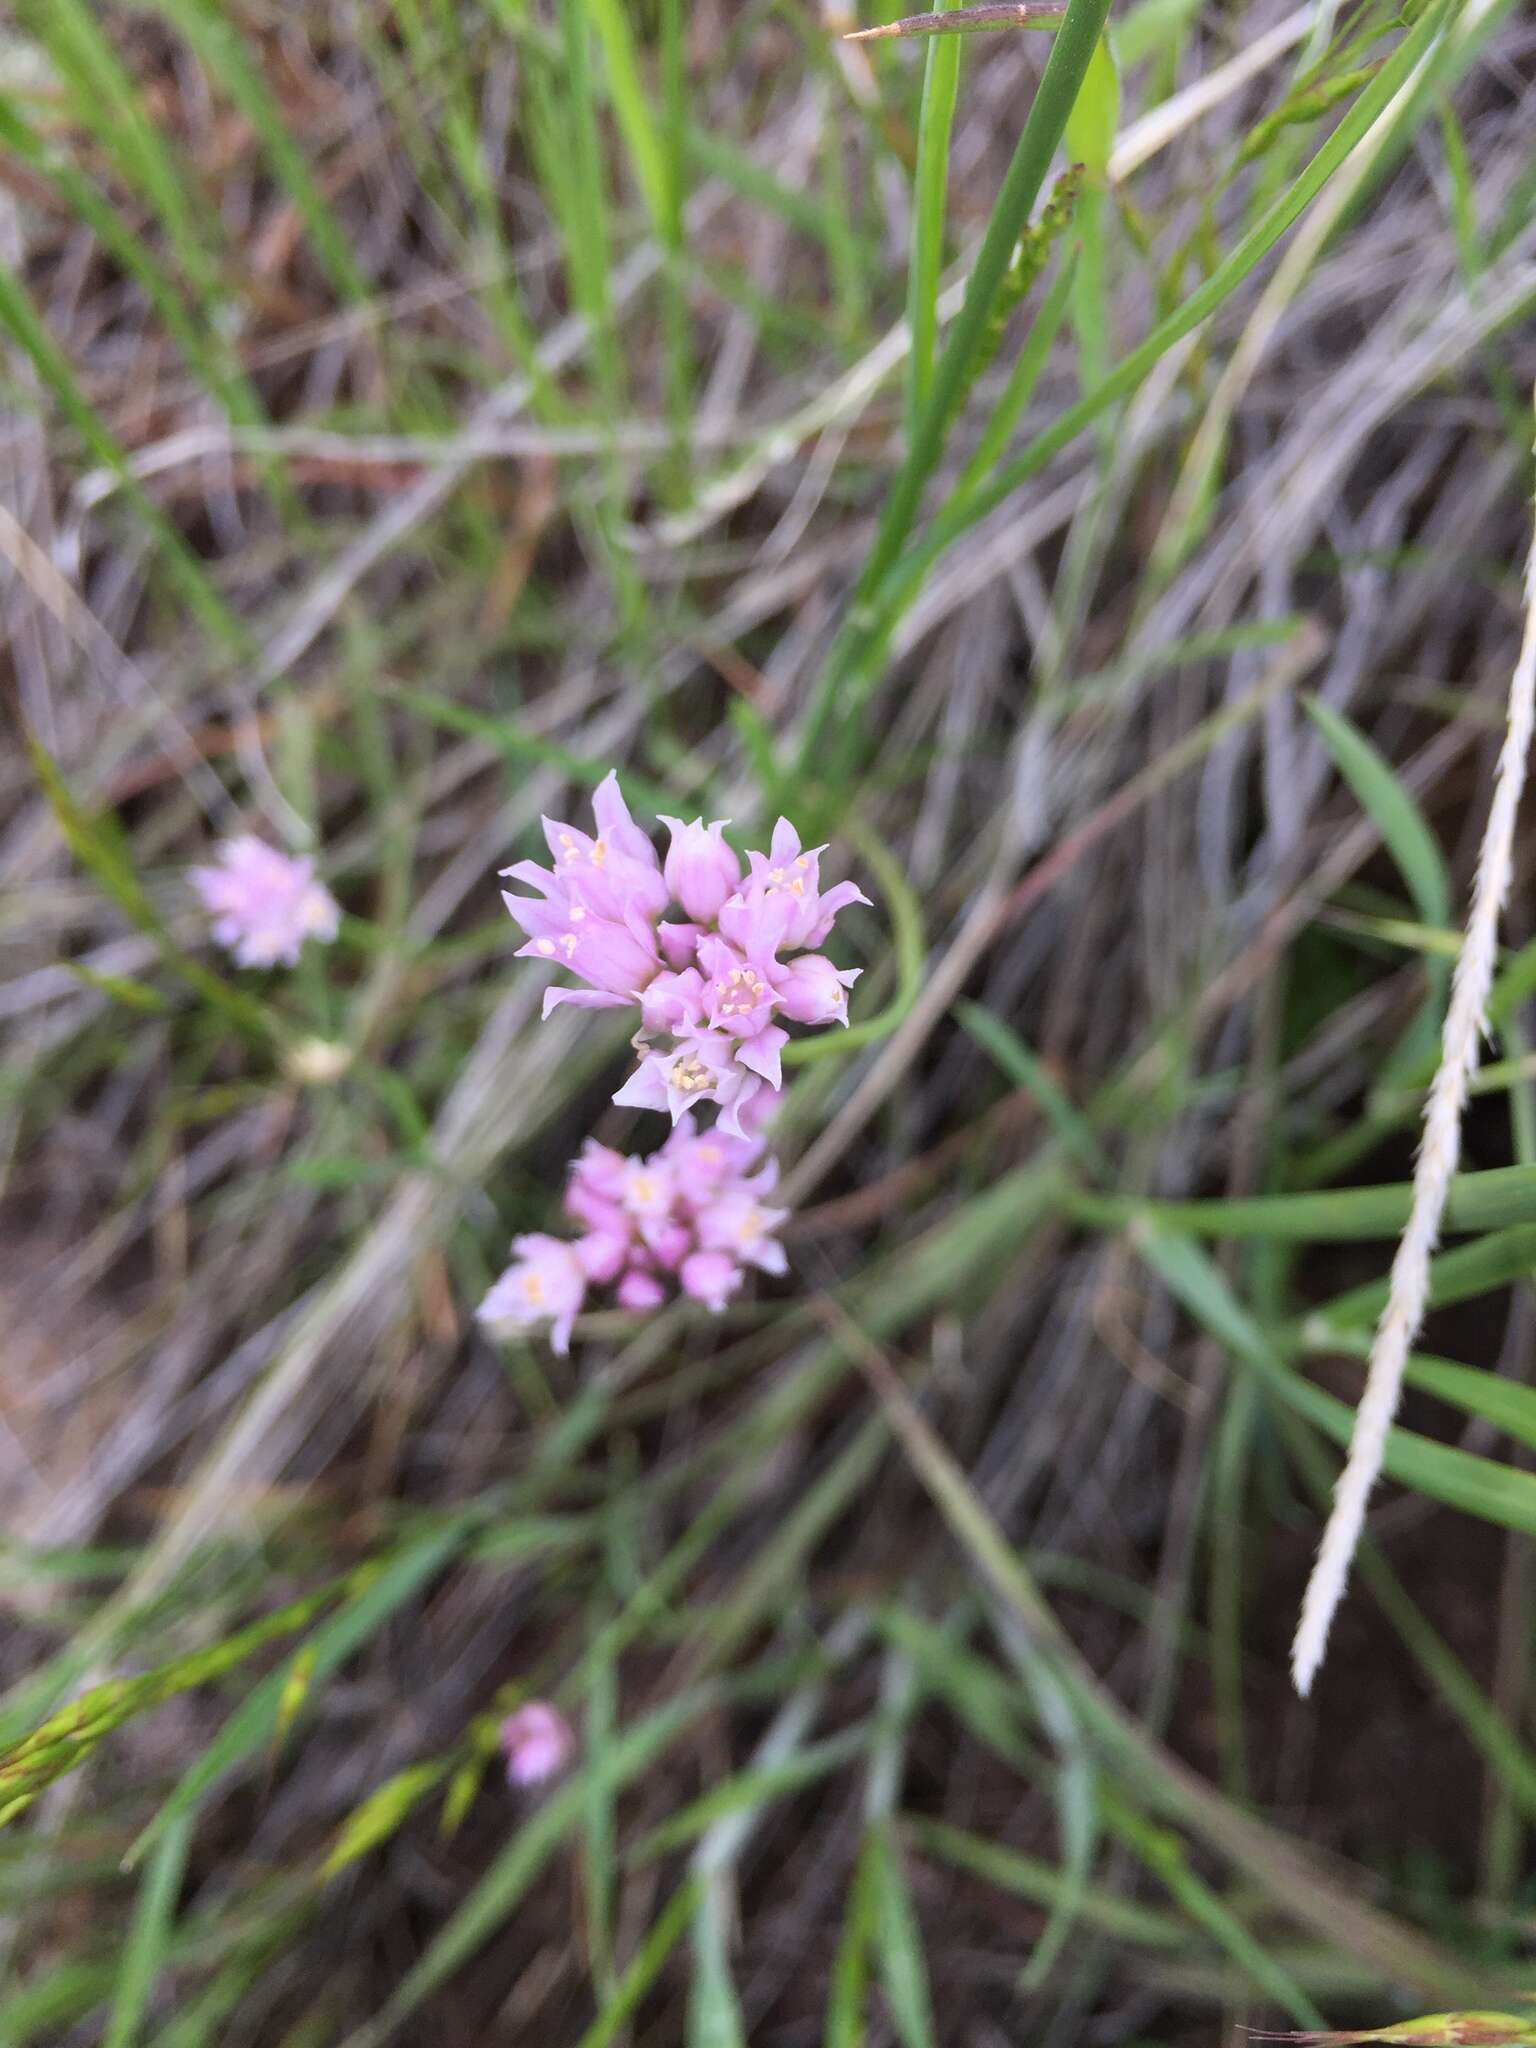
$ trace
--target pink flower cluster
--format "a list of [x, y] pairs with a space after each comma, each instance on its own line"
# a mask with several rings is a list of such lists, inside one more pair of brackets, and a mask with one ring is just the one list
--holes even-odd
[[762, 1159], [762, 1141], [730, 1135], [717, 1126], [701, 1133], [685, 1113], [659, 1151], [649, 1157], [625, 1156], [590, 1139], [572, 1168], [563, 1206], [585, 1234], [569, 1242], [540, 1232], [513, 1240], [514, 1262], [495, 1283], [476, 1313], [489, 1327], [524, 1328], [549, 1321], [555, 1351], [568, 1351], [571, 1328], [592, 1287], [611, 1288], [615, 1305], [634, 1311], [654, 1310], [678, 1291], [718, 1313], [742, 1283], [748, 1265], [776, 1275], [786, 1270], [785, 1252], [773, 1234], [789, 1212], [763, 1205], [777, 1178], [776, 1162]]
[[789, 1037], [778, 1018], [810, 1025], [847, 1023], [847, 992], [860, 970], [840, 970], [820, 951], [841, 908], [870, 900], [851, 882], [820, 888], [820, 848], [803, 848], [790, 821], [779, 818], [767, 853], [748, 852], [746, 869], [722, 835], [723, 821], [661, 819], [672, 835], [664, 862], [631, 816], [612, 772], [594, 793], [595, 838], [559, 821], [543, 821], [554, 869], [525, 860], [503, 872], [538, 893], [503, 897], [528, 940], [518, 954], [569, 968], [587, 987], [550, 987], [544, 998], [544, 1015], [560, 1004], [641, 1009], [640, 1066], [613, 1099], [621, 1105], [669, 1110], [675, 1121], [694, 1104], [717, 1103], [721, 1131], [741, 1138], [760, 1126], [782, 1087], [781, 1052]]
[[284, 855], [253, 835], [240, 835], [221, 844], [214, 865], [191, 868], [189, 878], [211, 920], [214, 939], [231, 953], [239, 966], [265, 968], [279, 964], [294, 966], [308, 937], [327, 944], [336, 937], [340, 915], [338, 904], [316, 877], [312, 860]]

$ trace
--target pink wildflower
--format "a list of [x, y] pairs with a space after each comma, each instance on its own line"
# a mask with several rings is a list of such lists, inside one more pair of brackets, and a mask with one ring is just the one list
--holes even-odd
[[[733, 1042], [721, 1034], [695, 1030], [678, 1039], [670, 1050], [649, 1052], [629, 1080], [612, 1098], [621, 1106], [668, 1110], [675, 1120], [694, 1104], [709, 1101], [720, 1106], [720, 1129], [741, 1137], [740, 1112], [763, 1085], [763, 1078], [748, 1072]], [[780, 1044], [788, 1034], [777, 1033]]]
[[788, 1217], [788, 1210], [764, 1208], [758, 1204], [755, 1194], [741, 1187], [718, 1193], [698, 1218], [699, 1243], [706, 1249], [728, 1252], [733, 1258], [773, 1274], [783, 1274], [788, 1264], [783, 1247], [771, 1234]]
[[312, 859], [282, 854], [251, 834], [228, 839], [218, 850], [215, 865], [191, 868], [189, 878], [211, 920], [213, 937], [241, 966], [264, 968], [279, 964], [295, 966], [307, 937], [328, 944], [337, 934], [340, 912], [334, 898], [316, 878]]
[[[553, 988], [545, 992], [544, 1015], [563, 1001], [586, 1007], [626, 1007], [662, 967], [651, 928], [639, 911], [631, 905], [617, 920], [601, 916], [557, 885], [544, 900], [503, 893], [507, 909], [528, 936], [516, 957], [531, 957], [569, 968], [592, 985], [589, 990]], [[532, 863], [520, 863], [506, 873], [524, 881], [543, 875]]]
[[542, 1784], [560, 1772], [574, 1756], [576, 1737], [568, 1721], [555, 1707], [543, 1701], [531, 1701], [504, 1719], [498, 1737], [506, 1763], [508, 1782], [516, 1788], [529, 1788]]
[[820, 946], [840, 910], [853, 902], [868, 903], [869, 899], [850, 881], [823, 893], [819, 885], [819, 858], [825, 847], [803, 849], [793, 824], [781, 817], [775, 826], [768, 853], [749, 852], [749, 877], [719, 922], [724, 935], [751, 948], [772, 932], [771, 950]]
[[588, 1282], [601, 1285], [613, 1282], [624, 1269], [630, 1256], [631, 1244], [627, 1228], [610, 1230], [594, 1230], [576, 1240], [571, 1248]]
[[[667, 1109], [676, 1120], [698, 1102], [716, 1103], [722, 1132], [743, 1139], [771, 1118], [782, 1083], [781, 1054], [789, 1038], [778, 1018], [806, 1024], [847, 1023], [847, 989], [858, 976], [822, 957], [780, 958], [823, 943], [843, 906], [868, 900], [852, 881], [821, 890], [820, 847], [804, 849], [794, 825], [780, 817], [766, 852], [748, 852], [747, 871], [722, 834], [725, 822], [663, 818], [671, 838], [664, 866], [627, 809], [613, 773], [594, 794], [597, 837], [558, 821], [544, 821], [553, 870], [525, 860], [504, 871], [535, 893], [505, 895], [507, 907], [528, 938], [518, 954], [569, 967], [587, 986], [546, 990], [545, 1015], [562, 1002], [595, 1008], [641, 1006], [640, 1066], [613, 1099], [628, 1106]], [[575, 1213], [604, 1229], [581, 1191]], [[681, 921], [663, 915], [673, 902], [684, 912]]]
[[789, 1212], [766, 1204], [777, 1177], [777, 1164], [765, 1158], [761, 1139], [732, 1136], [717, 1125], [700, 1134], [686, 1111], [663, 1146], [649, 1157], [625, 1157], [590, 1140], [572, 1167], [565, 1207], [587, 1230], [569, 1244], [541, 1234], [515, 1239], [517, 1258], [483, 1302], [478, 1315], [491, 1326], [526, 1327], [545, 1320], [552, 1323], [556, 1350], [565, 1350], [574, 1317], [593, 1288], [611, 1289], [615, 1305], [633, 1313], [651, 1312], [680, 1293], [719, 1312], [740, 1287], [748, 1267], [779, 1275], [788, 1263], [775, 1234]]
[[545, 1321], [550, 1321], [553, 1350], [562, 1355], [568, 1351], [571, 1329], [585, 1299], [588, 1278], [572, 1246], [546, 1234], [529, 1234], [514, 1239], [512, 1248], [516, 1258], [489, 1291], [476, 1312], [479, 1319], [492, 1327], [526, 1328]]
[[705, 983], [697, 968], [690, 966], [680, 971], [664, 971], [649, 984], [641, 996], [642, 1026], [648, 1031], [675, 1033], [700, 1027], [705, 1021]]
[[663, 1221], [670, 1212], [674, 1197], [673, 1175], [669, 1164], [658, 1155], [648, 1159], [633, 1158], [626, 1161], [622, 1186], [621, 1204], [642, 1229], [648, 1223]]
[[670, 891], [648, 837], [634, 823], [619, 788], [616, 774], [611, 771], [594, 792], [593, 807], [599, 835], [593, 838], [560, 821], [542, 821], [557, 876], [575, 899], [602, 916], [618, 920], [632, 907], [653, 920], [666, 906]]
[[699, 1135], [691, 1114], [685, 1114], [677, 1123], [658, 1154], [671, 1164], [681, 1194], [695, 1206], [726, 1179], [744, 1177], [762, 1150], [756, 1139], [727, 1136], [716, 1126]]

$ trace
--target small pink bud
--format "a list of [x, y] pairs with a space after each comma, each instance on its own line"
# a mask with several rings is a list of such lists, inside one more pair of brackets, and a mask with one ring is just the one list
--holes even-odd
[[667, 1298], [667, 1289], [654, 1275], [637, 1268], [631, 1268], [620, 1280], [615, 1291], [615, 1298], [620, 1307], [630, 1311], [643, 1312], [659, 1307]]
[[718, 1314], [723, 1310], [730, 1296], [739, 1286], [743, 1277], [741, 1268], [723, 1252], [716, 1250], [701, 1250], [691, 1255], [683, 1262], [679, 1276], [684, 1292]]
[[702, 928], [696, 924], [683, 922], [663, 921], [656, 928], [661, 951], [669, 966], [678, 971], [694, 965], [698, 941], [703, 934]]
[[847, 990], [860, 975], [860, 969], [839, 970], [823, 955], [812, 953], [798, 956], [777, 970], [776, 981], [779, 1006], [790, 1019], [809, 1025], [847, 1024]]
[[705, 825], [701, 818], [689, 824], [663, 815], [659, 821], [668, 826], [672, 838], [663, 869], [667, 885], [690, 919], [707, 926], [714, 923], [724, 903], [741, 884], [741, 866], [737, 855], [721, 836], [725, 819]]
[[499, 1740], [506, 1763], [508, 1782], [515, 1787], [526, 1788], [541, 1784], [560, 1772], [574, 1755], [576, 1740], [569, 1723], [557, 1709], [545, 1702], [533, 1701], [516, 1710], [500, 1725]]

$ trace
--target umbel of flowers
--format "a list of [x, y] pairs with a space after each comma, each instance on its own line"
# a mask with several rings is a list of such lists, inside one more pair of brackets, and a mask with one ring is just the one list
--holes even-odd
[[513, 1240], [514, 1261], [483, 1300], [477, 1314], [491, 1328], [523, 1328], [549, 1321], [554, 1350], [566, 1353], [572, 1324], [593, 1289], [605, 1290], [619, 1308], [649, 1311], [682, 1293], [718, 1312], [741, 1285], [748, 1265], [777, 1275], [787, 1268], [784, 1251], [773, 1234], [789, 1212], [764, 1205], [778, 1175], [775, 1161], [763, 1159], [763, 1141], [728, 1135], [716, 1127], [699, 1134], [685, 1113], [659, 1151], [649, 1157], [625, 1156], [590, 1139], [571, 1169], [563, 1207], [584, 1233], [569, 1241], [538, 1232]]
[[777, 821], [768, 853], [748, 852], [746, 869], [722, 835], [723, 824], [662, 818], [672, 838], [664, 863], [632, 818], [611, 772], [594, 794], [596, 837], [555, 821], [543, 821], [554, 868], [524, 861], [503, 872], [538, 892], [535, 897], [504, 893], [507, 909], [528, 937], [519, 954], [569, 969], [586, 987], [552, 986], [544, 996], [544, 1016], [563, 1002], [594, 1008], [640, 1008], [640, 1065], [613, 1099], [621, 1105], [669, 1110], [674, 1118], [702, 1103], [716, 1103], [724, 1132], [744, 1136], [743, 1113], [752, 1108], [751, 1125], [760, 1126], [782, 1086], [781, 1053], [789, 1035], [779, 1018], [814, 1026], [847, 1022], [847, 992], [860, 970], [839, 970], [820, 951], [841, 908], [869, 901], [851, 881], [820, 889], [820, 848], [804, 848], [788, 819]]
[[[491, 1326], [524, 1327], [547, 1321], [561, 1353], [591, 1288], [610, 1289], [618, 1307], [647, 1311], [680, 1293], [722, 1310], [750, 1266], [779, 1274], [787, 1261], [773, 1233], [789, 1212], [763, 1206], [778, 1172], [759, 1137], [781, 1095], [785, 1023], [847, 1025], [847, 992], [860, 970], [839, 968], [821, 952], [841, 908], [870, 900], [851, 882], [821, 887], [819, 847], [805, 848], [790, 821], [779, 818], [767, 852], [749, 851], [744, 864], [722, 835], [725, 821], [662, 819], [671, 836], [664, 861], [632, 818], [611, 772], [594, 793], [595, 836], [558, 821], [543, 821], [553, 868], [524, 861], [503, 872], [537, 893], [503, 898], [527, 939], [518, 954], [569, 969], [585, 986], [553, 985], [544, 996], [544, 1016], [562, 1003], [640, 1011], [634, 1045], [640, 1062], [613, 1098], [620, 1105], [671, 1112], [674, 1133], [656, 1154], [628, 1158], [590, 1141], [572, 1169], [564, 1207], [586, 1234], [570, 1241], [539, 1233], [514, 1240], [515, 1260], [483, 1301], [478, 1315]], [[693, 1112], [715, 1104], [715, 1123], [701, 1131]]]

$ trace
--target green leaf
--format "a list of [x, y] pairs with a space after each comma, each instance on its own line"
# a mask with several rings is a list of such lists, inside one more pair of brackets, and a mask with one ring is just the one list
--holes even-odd
[[102, 2041], [102, 2048], [133, 2048], [168, 1949], [194, 1823], [192, 1815], [180, 1818], [163, 1836], [141, 1882], [127, 1942], [123, 1952], [112, 2009]]
[[963, 1027], [990, 1056], [1008, 1078], [1032, 1096], [1071, 1156], [1094, 1173], [1106, 1172], [1109, 1162], [1089, 1123], [1034, 1054], [1008, 1026], [980, 1005], [963, 999], [955, 1004], [955, 1013]]
[[[1255, 1197], [1162, 1202], [1068, 1191], [1063, 1200], [1078, 1221], [1117, 1228], [1133, 1225], [1203, 1237], [1288, 1241], [1388, 1239], [1399, 1235], [1407, 1220], [1413, 1195], [1410, 1183]], [[1458, 1175], [1452, 1181], [1442, 1227], [1448, 1232], [1488, 1231], [1536, 1221], [1536, 1167], [1516, 1166]]]
[[676, 1891], [650, 1927], [618, 1985], [595, 2020], [576, 2044], [576, 2048], [608, 2048], [626, 2027], [690, 1925], [698, 1893], [697, 1880], [689, 1879]]
[[920, 111], [908, 278], [907, 313], [910, 336], [907, 388], [907, 430], [910, 438], [924, 407], [931, 383], [937, 332], [937, 303], [942, 265], [950, 137], [958, 86], [962, 42], [956, 37], [936, 36], [927, 45]]
[[396, 1833], [419, 1804], [444, 1780], [451, 1768], [451, 1759], [434, 1759], [402, 1769], [380, 1785], [355, 1808], [342, 1825], [318, 1872], [322, 1882], [371, 1852]]
[[1129, 69], [1160, 50], [1176, 45], [1182, 31], [1199, 9], [1200, 0], [1139, 0], [1115, 24], [1112, 32], [1116, 55], [1122, 69]]
[[[1521, 1225], [1505, 1231], [1495, 1232], [1435, 1256], [1430, 1265], [1428, 1307], [1434, 1308], [1474, 1297], [1536, 1273], [1536, 1225]], [[1309, 1312], [1301, 1326], [1313, 1349], [1332, 1338], [1373, 1329], [1387, 1303], [1390, 1280], [1385, 1276], [1342, 1293]]]
[[867, 1744], [868, 1730], [857, 1726], [818, 1744], [809, 1745], [782, 1761], [732, 1774], [648, 1833], [628, 1854], [627, 1863], [647, 1863], [695, 1838], [716, 1822], [732, 1814], [761, 1807], [822, 1779], [859, 1755]]
[[912, 1904], [894, 1828], [889, 1821], [873, 1824], [865, 1848], [871, 1862], [871, 1884], [874, 1895], [875, 1947], [879, 1976], [898, 2036], [906, 2048], [934, 2048], [932, 2006], [920, 1930]]
[[1120, 111], [1120, 91], [1118, 74], [1108, 35], [1100, 36], [1088, 65], [1066, 125], [1064, 141], [1068, 155], [1082, 162], [1093, 179], [1105, 177], [1118, 128]]
[[1318, 729], [1338, 769], [1381, 833], [1382, 839], [1402, 873], [1421, 919], [1430, 926], [1445, 928], [1451, 920], [1451, 888], [1445, 861], [1415, 802], [1381, 754], [1349, 720], [1313, 696], [1304, 700], [1306, 711]]
[[866, 2038], [865, 2011], [868, 1990], [869, 1956], [875, 1930], [875, 1895], [868, 1837], [857, 1860], [846, 1903], [843, 1928], [834, 1965], [823, 2036], [823, 2048], [861, 2048]]
[[[1236, 1296], [1219, 1268], [1190, 1240], [1165, 1231], [1147, 1229], [1132, 1237], [1138, 1253], [1193, 1315], [1241, 1363], [1253, 1369], [1269, 1389], [1343, 1447], [1348, 1445], [1354, 1429], [1354, 1410], [1295, 1372]], [[1484, 1521], [1536, 1534], [1536, 1475], [1427, 1439], [1396, 1425], [1389, 1434], [1383, 1468], [1397, 1481]]]
[[686, 2040], [687, 2048], [747, 2048], [745, 2025], [730, 1970], [727, 1952], [727, 1907], [724, 1879], [717, 1875], [705, 1879], [694, 1917], [694, 1965], [688, 2006]]

